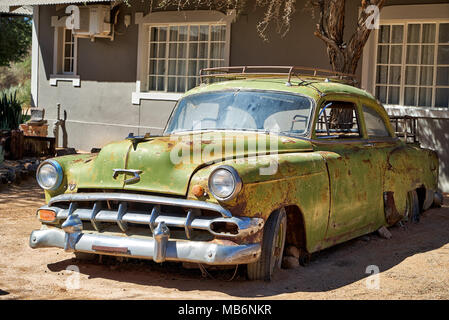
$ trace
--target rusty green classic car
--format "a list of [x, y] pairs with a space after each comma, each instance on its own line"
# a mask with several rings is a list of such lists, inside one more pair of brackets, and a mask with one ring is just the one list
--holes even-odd
[[323, 70], [294, 67], [208, 68], [199, 74], [204, 83], [189, 91], [178, 101], [162, 134], [138, 136], [131, 134], [124, 140], [105, 145], [99, 153], [63, 156], [44, 161], [37, 171], [38, 184], [45, 190], [47, 204], [36, 211], [43, 228], [31, 232], [29, 243], [32, 248], [59, 247], [79, 255], [106, 255], [153, 260], [158, 263], [166, 261], [196, 263], [203, 268], [213, 265], [244, 266], [250, 280], [271, 280], [275, 270], [280, 267], [285, 248], [290, 245], [298, 248], [302, 262], [312, 253], [403, 221], [418, 221], [421, 212], [431, 207], [437, 194], [439, 164], [436, 152], [402, 141], [397, 137], [384, 108], [372, 95], [348, 83], [351, 76]]

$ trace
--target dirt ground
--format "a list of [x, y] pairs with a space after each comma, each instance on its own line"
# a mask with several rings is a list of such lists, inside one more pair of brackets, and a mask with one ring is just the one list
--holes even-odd
[[[387, 240], [373, 234], [356, 239], [314, 255], [308, 266], [279, 271], [271, 283], [259, 281], [252, 282], [245, 280], [243, 267], [239, 268], [237, 275], [232, 281], [225, 281], [232, 277], [234, 270], [220, 271], [209, 271], [214, 278], [203, 278], [199, 269], [183, 269], [180, 264], [166, 263], [159, 265], [149, 261], [130, 260], [119, 264], [114, 257], [88, 263], [75, 260], [73, 255], [60, 249], [31, 249], [28, 245], [29, 234], [34, 229], [40, 229], [40, 224], [35, 217], [35, 210], [44, 203], [43, 193], [31, 177], [20, 185], [0, 186], [0, 217], [2, 222], [0, 226], [0, 299], [253, 299], [442, 299], [449, 299], [449, 198], [446, 193], [443, 208], [429, 210], [423, 215], [420, 223], [391, 228], [392, 239]], [[376, 280], [370, 277], [370, 270], [376, 270], [372, 265], [378, 266], [380, 272]], [[70, 270], [74, 264], [79, 268], [79, 273]], [[76, 289], [76, 279], [79, 275], [79, 288]]]

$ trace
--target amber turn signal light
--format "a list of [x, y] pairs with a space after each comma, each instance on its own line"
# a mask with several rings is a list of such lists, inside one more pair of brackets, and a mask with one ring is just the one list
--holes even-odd
[[194, 185], [192, 188], [192, 192], [196, 197], [200, 197], [204, 196], [205, 192], [204, 188], [202, 186], [198, 185]]
[[56, 214], [54, 211], [42, 209], [38, 211], [38, 216], [39, 220], [44, 221], [50, 222], [54, 222], [56, 219]]

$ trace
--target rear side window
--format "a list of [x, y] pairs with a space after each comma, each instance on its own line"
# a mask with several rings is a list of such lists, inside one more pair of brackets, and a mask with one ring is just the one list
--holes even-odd
[[320, 109], [317, 124], [316, 122], [315, 133], [316, 137], [320, 139], [352, 139], [361, 137], [356, 107], [355, 104], [348, 102], [334, 101], [332, 102], [328, 102]]
[[366, 127], [367, 133], [369, 137], [390, 137], [390, 135], [383, 119], [375, 110], [367, 106], [363, 105], [362, 108], [365, 120]]

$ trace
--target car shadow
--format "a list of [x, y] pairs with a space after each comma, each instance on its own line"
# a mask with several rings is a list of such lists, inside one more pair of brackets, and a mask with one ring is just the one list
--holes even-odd
[[322, 251], [313, 255], [309, 264], [305, 267], [278, 270], [271, 282], [257, 281], [248, 281], [245, 277], [245, 266], [240, 266], [236, 275], [232, 281], [227, 281], [234, 275], [234, 269], [228, 270], [209, 270], [210, 275], [214, 278], [204, 278], [199, 269], [183, 269], [180, 263], [168, 263], [158, 264], [148, 261], [130, 259], [126, 262], [118, 263], [115, 258], [106, 257], [103, 263], [95, 262], [81, 262], [75, 259], [68, 259], [47, 265], [50, 271], [57, 272], [64, 270], [70, 265], [77, 265], [81, 273], [87, 275], [90, 279], [99, 278], [131, 283], [147, 286], [156, 286], [166, 288], [175, 288], [180, 291], [203, 290], [220, 292], [232, 296], [249, 298], [254, 297], [268, 297], [285, 293], [302, 292], [325, 292], [339, 288], [366, 278], [371, 274], [368, 266], [377, 266], [380, 272], [384, 272], [397, 265], [407, 258], [417, 254], [437, 249], [449, 243], [449, 199], [446, 194], [444, 207], [431, 209], [423, 214], [420, 223], [407, 224], [401, 227], [396, 226], [389, 229], [393, 236], [390, 240], [381, 238], [375, 233], [358, 238]]

